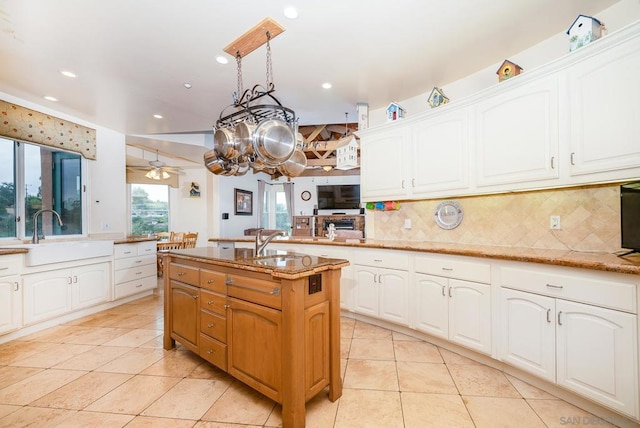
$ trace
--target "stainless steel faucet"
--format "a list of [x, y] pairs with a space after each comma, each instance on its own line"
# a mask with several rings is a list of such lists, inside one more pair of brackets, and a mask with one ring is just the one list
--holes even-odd
[[[63, 226], [63, 223], [59, 214], [59, 213], [52, 209], [41, 209], [36, 212], [33, 216], [33, 232], [32, 243], [34, 244], [38, 244], [39, 242], [39, 237], [37, 233], [37, 220], [40, 215], [44, 212], [52, 212], [57, 218], [58, 222], [60, 226]], [[43, 234], [42, 238], [44, 238], [44, 232], [43, 230]]]
[[258, 229], [256, 237], [255, 256], [262, 256], [264, 252], [265, 248], [269, 242], [277, 236], [288, 236], [288, 233], [284, 230], [278, 230], [272, 233], [265, 237], [261, 236], [264, 229]]

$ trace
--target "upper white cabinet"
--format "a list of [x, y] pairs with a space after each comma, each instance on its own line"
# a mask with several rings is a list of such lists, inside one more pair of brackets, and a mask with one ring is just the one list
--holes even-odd
[[405, 194], [407, 189], [406, 174], [409, 162], [405, 153], [410, 139], [409, 130], [403, 126], [398, 126], [372, 135], [361, 141], [361, 158], [367, 162], [361, 162], [361, 197], [363, 201], [375, 201], [389, 199], [400, 199], [396, 196]]
[[475, 108], [476, 125], [477, 177], [476, 183], [478, 187], [502, 184], [509, 184], [519, 189], [519, 184], [558, 178], [558, 148], [559, 142], [558, 99], [559, 85], [557, 76], [553, 75], [521, 85], [508, 81], [502, 83], [507, 90], [479, 102]]
[[570, 99], [569, 119], [570, 123], [570, 171], [573, 182], [590, 181], [590, 175], [595, 173], [604, 180], [637, 177], [640, 164], [640, 102], [640, 79], [637, 74], [640, 69], [640, 35], [611, 47], [607, 50], [599, 50], [597, 54], [568, 68], [568, 79]]

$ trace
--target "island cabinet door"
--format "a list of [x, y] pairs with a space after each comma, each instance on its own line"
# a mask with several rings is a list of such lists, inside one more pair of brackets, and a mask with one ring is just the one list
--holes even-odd
[[227, 362], [228, 371], [231, 375], [277, 402], [282, 403], [282, 392], [281, 383], [282, 371], [281, 367], [282, 355], [282, 315], [281, 311], [234, 298], [228, 298], [229, 308], [227, 314], [227, 345], [228, 349]]
[[194, 352], [198, 353], [198, 345], [199, 329], [198, 318], [200, 310], [198, 300], [200, 289], [189, 285], [172, 280], [170, 284], [171, 314], [171, 336], [175, 339]]

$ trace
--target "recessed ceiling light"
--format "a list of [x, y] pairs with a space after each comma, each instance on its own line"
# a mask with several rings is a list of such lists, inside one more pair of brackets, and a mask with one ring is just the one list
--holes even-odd
[[185, 81], [184, 86], [186, 89], [190, 89], [192, 88], [192, 84], [191, 84], [187, 82], [186, 83]]
[[45, 99], [49, 101], [57, 102], [58, 100], [58, 99], [52, 96], [44, 96], [44, 100]]
[[77, 76], [76, 74], [70, 71], [66, 70], [61, 70], [60, 73], [66, 77], [72, 78], [76, 78]]
[[322, 88], [326, 89], [330, 89], [332, 86], [332, 84], [327, 82], [322, 84]]
[[296, 19], [298, 16], [298, 11], [293, 7], [286, 7], [284, 10], [284, 16], [287, 18], [292, 19]]
[[157, 119], [162, 119], [163, 117], [162, 115], [158, 114], [154, 114], [153, 117]]
[[228, 63], [228, 59], [226, 57], [222, 56], [217, 56], [216, 59], [217, 62], [221, 64], [226, 64]]

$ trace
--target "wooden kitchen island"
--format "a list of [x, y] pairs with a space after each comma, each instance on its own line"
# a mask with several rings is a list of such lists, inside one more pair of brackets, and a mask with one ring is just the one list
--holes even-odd
[[340, 373], [340, 269], [349, 265], [347, 260], [326, 258], [268, 250], [262, 257], [255, 257], [252, 249], [205, 247], [170, 251], [163, 256], [165, 301], [164, 349], [174, 348], [176, 341], [234, 377], [282, 405], [283, 427], [303, 427], [305, 423], [305, 403], [329, 386], [329, 400], [336, 401], [343, 394]]

